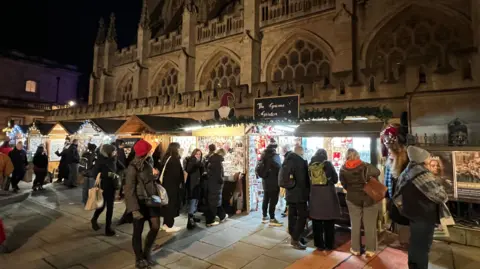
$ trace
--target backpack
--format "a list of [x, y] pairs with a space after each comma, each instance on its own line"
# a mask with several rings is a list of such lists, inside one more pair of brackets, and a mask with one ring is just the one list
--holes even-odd
[[308, 168], [312, 186], [313, 185], [327, 185], [328, 181], [328, 179], [325, 172], [325, 167], [324, 162], [315, 162], [311, 164], [310, 164]]
[[264, 159], [263, 159], [259, 161], [255, 169], [257, 176], [263, 179], [267, 177], [268, 176], [267, 169]]
[[287, 162], [284, 162], [281, 167], [279, 172], [278, 179], [279, 187], [287, 189], [291, 189], [295, 187], [296, 184], [296, 180], [295, 180], [293, 167], [287, 165]]

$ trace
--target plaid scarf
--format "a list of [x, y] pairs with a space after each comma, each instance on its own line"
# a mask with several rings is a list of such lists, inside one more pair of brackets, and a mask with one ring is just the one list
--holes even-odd
[[452, 217], [448, 208], [445, 203], [447, 202], [448, 196], [444, 189], [442, 185], [438, 183], [434, 175], [427, 169], [422, 165], [414, 162], [410, 162], [407, 167], [402, 173], [398, 179], [397, 184], [393, 200], [400, 212], [402, 211], [402, 192], [407, 183], [411, 181], [415, 186], [419, 190], [430, 200], [435, 203], [441, 205], [439, 212], [439, 219]]
[[385, 180], [385, 184], [388, 190], [389, 197], [393, 197], [394, 193], [393, 184], [393, 180], [392, 173], [390, 167], [391, 166], [386, 165], [385, 168], [384, 176]]

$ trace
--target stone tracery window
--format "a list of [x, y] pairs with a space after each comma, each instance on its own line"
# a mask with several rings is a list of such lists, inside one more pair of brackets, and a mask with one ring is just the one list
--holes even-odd
[[308, 78], [309, 79], [322, 79], [325, 81], [329, 81], [330, 75], [330, 62], [326, 55], [322, 51], [319, 47], [310, 42], [302, 40], [297, 40], [278, 60], [273, 67], [273, 74], [272, 81], [285, 81], [300, 80]]
[[240, 81], [240, 67], [239, 63], [230, 58], [229, 56], [225, 55], [220, 58], [209, 72], [206, 85], [206, 90], [211, 90], [215, 88], [224, 88], [231, 87], [239, 85]]
[[157, 94], [160, 95], [174, 94], [174, 93], [178, 92], [178, 70], [175, 68], [166, 69], [169, 70], [162, 75], [160, 75], [160, 76], [156, 83], [157, 90]]
[[121, 97], [120, 95], [121, 101], [127, 101], [133, 99], [133, 77], [129, 79], [128, 79], [126, 83], [121, 87], [120, 91]]

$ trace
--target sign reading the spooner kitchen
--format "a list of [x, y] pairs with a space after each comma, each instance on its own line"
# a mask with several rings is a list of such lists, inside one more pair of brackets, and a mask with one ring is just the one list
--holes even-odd
[[258, 98], [254, 99], [254, 118], [258, 120], [259, 119], [274, 120], [288, 120], [297, 119], [299, 116], [299, 111], [300, 103], [299, 95], [290, 95], [288, 96], [278, 96], [274, 97]]

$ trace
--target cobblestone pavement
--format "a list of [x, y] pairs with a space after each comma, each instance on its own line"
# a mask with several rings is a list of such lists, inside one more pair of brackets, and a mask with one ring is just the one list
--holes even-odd
[[[127, 269], [134, 268], [134, 258], [131, 242], [132, 224], [118, 226], [116, 237], [104, 237], [101, 232], [91, 231], [89, 222], [92, 212], [85, 211], [81, 205], [81, 189], [66, 189], [62, 186], [48, 186], [44, 193], [32, 193], [28, 199], [0, 208], [0, 216], [4, 221], [8, 234], [5, 254], [0, 254], [0, 269], [71, 269], [98, 268]], [[270, 228], [260, 223], [260, 217], [257, 211], [247, 216], [235, 217], [216, 227], [207, 228], [202, 224], [193, 231], [183, 230], [175, 235], [160, 232], [156, 241], [158, 247], [154, 256], [158, 264], [154, 269], [219, 269], [223, 268], [274, 269], [289, 268], [296, 269], [313, 268], [317, 269], [346, 268], [402, 269], [408, 267], [406, 253], [387, 246], [384, 239], [380, 244], [380, 252], [372, 259], [351, 256], [348, 251], [349, 247], [349, 232], [339, 230], [337, 234], [337, 250], [330, 252], [319, 252], [310, 247], [305, 251], [293, 250], [288, 243], [288, 235], [284, 227]], [[480, 260], [479, 249], [464, 246], [435, 242], [430, 257], [431, 262], [430, 269], [476, 269]], [[123, 204], [115, 204], [114, 219], [119, 219], [124, 209]], [[186, 227], [186, 217], [178, 217], [175, 225]], [[100, 222], [104, 221], [101, 215]]]

